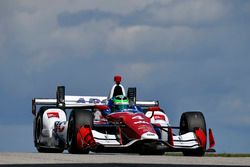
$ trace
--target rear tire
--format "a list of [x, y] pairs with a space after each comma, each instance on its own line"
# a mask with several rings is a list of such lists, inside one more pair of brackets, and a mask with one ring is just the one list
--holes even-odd
[[36, 148], [38, 152], [43, 153], [62, 153], [64, 151], [64, 147], [60, 148], [46, 148], [46, 147], [41, 145], [40, 140], [42, 134], [43, 124], [43, 115], [46, 109], [47, 111], [48, 107], [41, 107], [37, 115], [35, 123], [34, 138], [34, 143]]
[[[206, 124], [204, 116], [202, 113], [203, 112], [186, 112], [182, 114], [180, 122], [180, 134], [184, 134], [190, 132], [194, 132], [196, 128], [200, 128], [204, 133], [207, 137], [206, 126]], [[186, 156], [204, 156], [206, 150], [206, 146], [205, 148], [200, 147], [200, 148], [193, 150], [184, 150], [183, 153]]]
[[89, 153], [89, 149], [83, 149], [77, 145], [77, 136], [78, 128], [86, 125], [90, 126], [91, 129], [93, 126], [93, 115], [91, 111], [87, 110], [80, 109], [76, 109], [72, 111], [69, 118], [68, 129], [67, 136], [68, 152], [72, 154], [87, 154]]

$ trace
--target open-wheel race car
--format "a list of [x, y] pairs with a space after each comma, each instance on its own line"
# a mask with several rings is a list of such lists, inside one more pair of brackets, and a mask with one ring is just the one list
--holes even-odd
[[[122, 85], [120, 76], [114, 76], [115, 83], [108, 96], [71, 96], [65, 95], [65, 86], [57, 86], [56, 98], [34, 98], [32, 101], [32, 112], [34, 116], [34, 144], [39, 152], [56, 153], [60, 153], [67, 149], [69, 153], [76, 154], [86, 154], [90, 152], [130, 152], [142, 154], [146, 154], [161, 155], [168, 151], [175, 152], [183, 152], [184, 155], [191, 156], [203, 156], [206, 151], [214, 151], [214, 147], [215, 143], [212, 131], [210, 128], [207, 136], [206, 122], [202, 112], [191, 111], [183, 113], [180, 120], [180, 126], [171, 126], [168, 118], [166, 114], [160, 107], [158, 101], [141, 101], [136, 99], [136, 88], [128, 88], [127, 93]], [[209, 141], [209, 146], [207, 149], [207, 141]]]

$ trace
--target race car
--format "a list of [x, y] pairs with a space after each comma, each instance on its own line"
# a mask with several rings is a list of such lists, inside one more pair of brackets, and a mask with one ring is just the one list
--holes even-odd
[[[115, 83], [111, 89], [108, 96], [73, 96], [65, 95], [65, 86], [57, 86], [56, 98], [36, 98], [32, 99], [32, 112], [34, 116], [33, 127], [34, 131], [34, 144], [38, 152], [56, 153], [60, 153], [67, 149], [69, 153], [76, 154], [86, 154], [90, 152], [129, 152], [138, 153], [144, 155], [146, 154], [161, 155], [168, 151], [175, 152], [182, 152], [186, 156], [203, 156], [206, 151], [214, 151], [215, 143], [212, 130], [209, 129], [208, 138], [205, 119], [202, 112], [195, 111], [183, 113], [180, 120], [180, 126], [171, 126], [168, 118], [163, 109], [161, 109], [158, 101], [141, 101], [136, 99], [136, 88], [128, 88], [127, 93], [121, 82], [121, 76], [114, 76]], [[209, 140], [209, 146], [207, 150], [207, 137]]]

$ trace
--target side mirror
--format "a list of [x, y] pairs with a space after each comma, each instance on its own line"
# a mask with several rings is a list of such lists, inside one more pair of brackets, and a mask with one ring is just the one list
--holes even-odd
[[35, 99], [32, 99], [32, 113], [35, 117], [36, 115], [36, 108]]
[[129, 88], [128, 89], [127, 96], [129, 100], [129, 105], [131, 106], [132, 105], [136, 105], [136, 87], [131, 87]]
[[58, 86], [57, 89], [56, 97], [57, 101], [57, 107], [63, 109], [65, 108], [65, 86]]

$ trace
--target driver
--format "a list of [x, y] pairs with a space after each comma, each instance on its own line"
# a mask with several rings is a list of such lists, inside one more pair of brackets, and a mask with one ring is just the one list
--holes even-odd
[[119, 95], [115, 96], [113, 99], [112, 97], [112, 101], [111, 108], [112, 112], [119, 112], [124, 110], [129, 109], [129, 102], [127, 97], [123, 95]]

